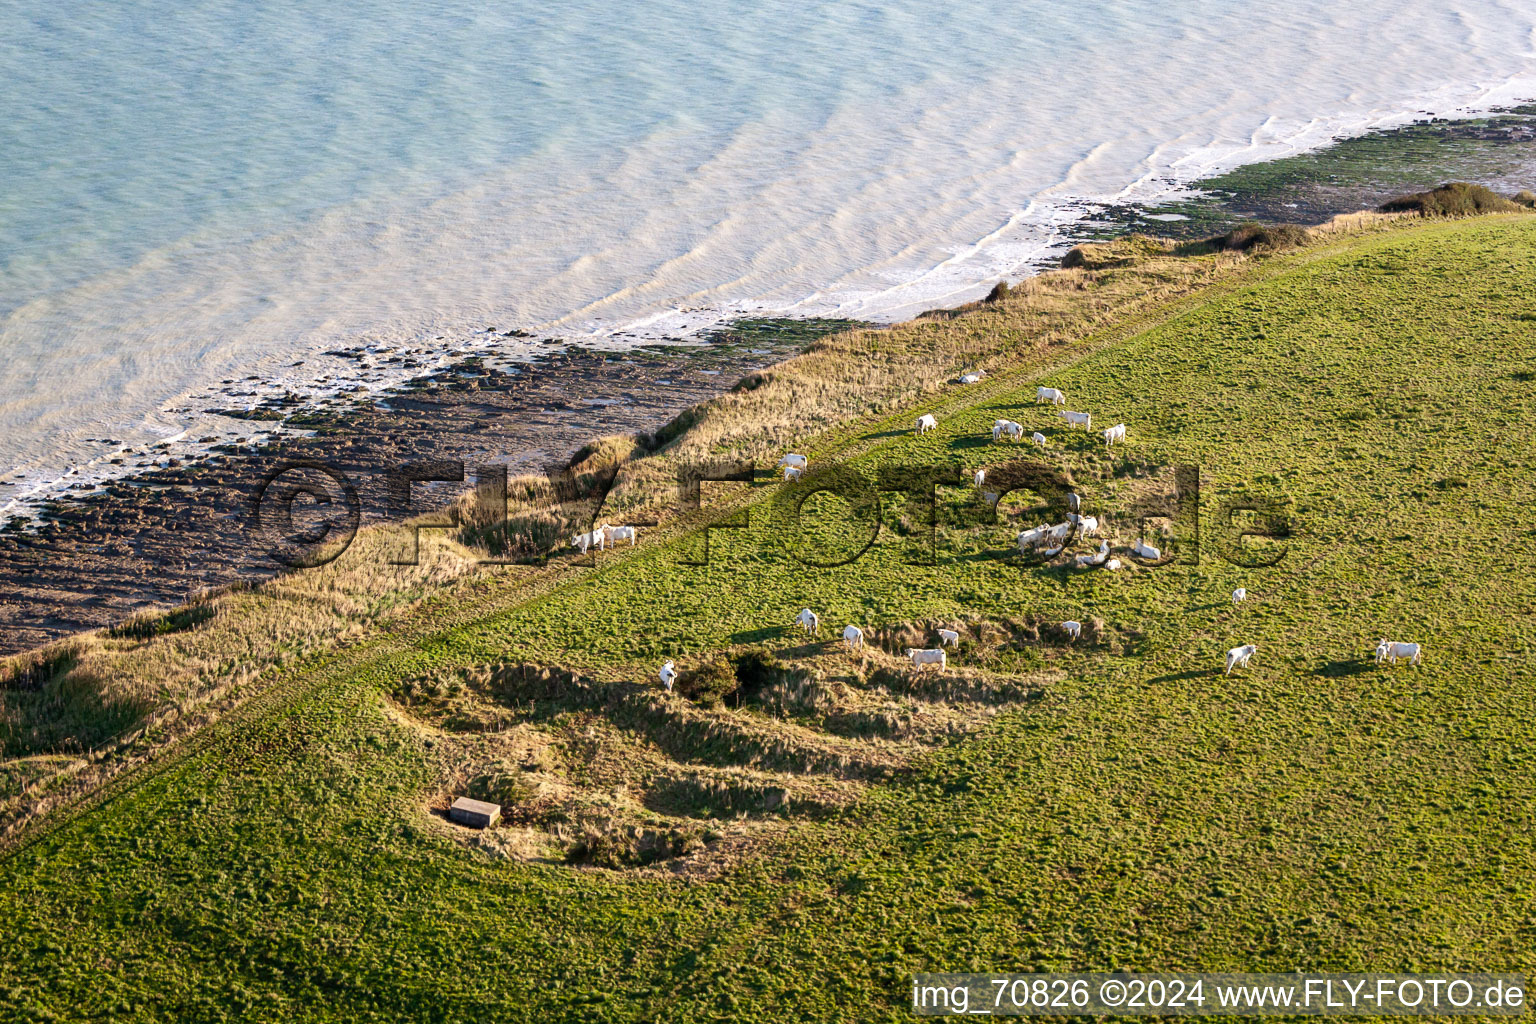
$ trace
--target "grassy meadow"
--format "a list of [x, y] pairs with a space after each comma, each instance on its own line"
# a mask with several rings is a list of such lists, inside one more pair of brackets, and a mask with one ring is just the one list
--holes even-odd
[[[396, 596], [380, 598], [345, 561], [224, 602], [184, 631], [137, 628], [82, 653], [105, 678], [154, 666], [223, 702], [196, 733], [24, 834], [0, 865], [0, 999], [14, 1021], [902, 1020], [913, 972], [1073, 970], [1536, 970], [1536, 679], [1529, 667], [1536, 636], [1536, 471], [1536, 215], [1362, 224], [1284, 254], [1155, 256], [1118, 270], [1063, 272], [954, 317], [820, 340], [798, 365], [725, 398], [672, 445], [620, 472], [611, 521], [670, 491], [678, 463], [740, 454], [759, 462], [754, 484], [705, 484], [707, 515], [747, 524], [709, 532], [707, 565], [692, 520], [670, 520], [592, 564], [476, 569], [472, 551], [439, 535]], [[1017, 460], [1047, 464], [1072, 483], [1117, 549], [1153, 537], [1169, 564], [1079, 571], [1063, 561], [1021, 563], [1013, 538], [1053, 496], [1020, 487], [991, 509], [968, 480]], [[506, 807], [507, 824], [482, 835], [444, 822], [446, 800], [471, 791]], [[806, 451], [840, 492], [778, 484], [768, 469], [784, 450]], [[931, 645], [940, 624], [964, 634], [945, 676], [908, 669], [900, 650]], [[1060, 387], [1097, 429], [1071, 431], [1033, 396], [1038, 385]], [[1371, 649], [1379, 637], [1423, 643], [1422, 666], [1376, 666]], [[926, 467], [960, 467], [929, 505], [896, 489]], [[274, 607], [316, 609], [278, 657], [259, 642], [283, 621]], [[14, 767], [59, 752], [16, 731]], [[663, 694], [654, 670], [670, 657], [691, 685]], [[1249, 668], [1221, 674], [1227, 648], [1257, 643]], [[1023, 423], [1024, 443], [991, 441], [996, 418]], [[806, 605], [822, 616], [818, 640], [791, 626]], [[838, 648], [844, 623], [866, 630], [865, 652]], [[972, 387], [944, 382], [967, 365], [990, 371]], [[1106, 451], [1100, 429], [1122, 421], [1128, 441]], [[1070, 644], [1054, 625], [1069, 618], [1088, 627]], [[911, 422], [926, 411], [940, 429], [917, 438]], [[213, 636], [243, 637], [249, 659]]]

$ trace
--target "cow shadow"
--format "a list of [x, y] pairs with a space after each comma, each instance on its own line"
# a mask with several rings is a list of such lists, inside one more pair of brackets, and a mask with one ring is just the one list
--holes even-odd
[[1314, 675], [1326, 678], [1346, 678], [1370, 672], [1375, 668], [1374, 662], [1362, 659], [1350, 659], [1330, 662], [1322, 666], [1315, 671]]
[[732, 644], [738, 644], [761, 643], [771, 639], [782, 637], [785, 633], [785, 627], [774, 626], [736, 632], [729, 637]]
[[955, 449], [971, 449], [988, 446], [993, 443], [990, 437], [975, 435], [966, 435], [953, 440], [950, 446]]
[[800, 645], [782, 648], [779, 652], [782, 656], [797, 658], [807, 657], [825, 652], [834, 641], [830, 638], [825, 640], [819, 639], [812, 639]]
[[913, 430], [909, 428], [897, 428], [889, 430], [864, 434], [862, 439], [881, 439], [899, 436], [906, 434], [912, 434]]

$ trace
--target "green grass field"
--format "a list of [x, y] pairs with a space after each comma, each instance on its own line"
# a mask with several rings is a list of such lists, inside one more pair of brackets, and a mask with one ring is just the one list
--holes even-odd
[[[680, 565], [678, 542], [642, 544], [529, 599], [460, 608], [450, 630], [418, 622], [301, 663], [293, 696], [218, 726], [185, 754], [0, 861], [0, 1001], [12, 1021], [905, 1020], [913, 972], [1070, 970], [1536, 970], [1536, 681], [1529, 667], [1536, 636], [1536, 523], [1536, 218], [1516, 215], [1399, 227], [1274, 257], [1163, 323], [1059, 366], [1030, 362], [805, 448], [873, 484], [882, 466], [980, 466], [1033, 457], [1062, 468], [1119, 541], [1137, 535], [1136, 511], [1169, 504], [1172, 466], [1200, 467], [1200, 533], [1171, 524], [1172, 565], [1091, 572], [1017, 564], [1013, 497], [993, 525], [968, 487], [941, 488], [933, 564], [921, 565], [917, 508], [883, 494], [879, 535], [857, 560], [823, 569], [868, 542], [875, 523], [825, 492], [807, 502], [796, 534], [766, 477], [753, 489], [747, 529], [712, 531], [708, 566]], [[511, 756], [509, 739], [570, 807], [691, 832], [687, 856], [611, 871], [467, 839], [426, 811], [475, 764]], [[951, 674], [970, 690], [928, 689], [880, 649], [860, 661], [787, 629], [802, 605], [820, 612], [824, 641], [849, 622], [910, 637], [940, 619], [976, 625]], [[657, 664], [768, 649], [805, 685], [780, 703], [702, 708], [653, 687]], [[1224, 502], [1258, 498], [1287, 511], [1290, 539], [1244, 542], [1220, 514]], [[1059, 387], [1100, 426], [1129, 424], [1123, 449], [1065, 426], [1032, 398], [1038, 383]], [[584, 676], [582, 685], [505, 683], [487, 665], [562, 665]], [[1370, 653], [1378, 636], [1423, 643], [1422, 667], [1377, 667]], [[1044, 454], [983, 437], [999, 416], [1049, 435]], [[805, 798], [777, 809], [729, 807], [733, 793], [774, 787]], [[1039, 624], [1097, 620], [1092, 641], [1067, 646]], [[1249, 669], [1222, 675], [1222, 653], [1246, 641], [1260, 645]], [[941, 429], [914, 438], [911, 419], [931, 409]], [[558, 834], [554, 811], [519, 834]]]

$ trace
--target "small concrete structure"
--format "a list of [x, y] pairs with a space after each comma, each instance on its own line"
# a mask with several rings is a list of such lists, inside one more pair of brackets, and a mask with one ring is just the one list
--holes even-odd
[[461, 797], [454, 801], [449, 810], [448, 816], [451, 821], [466, 826], [478, 828], [487, 828], [493, 826], [500, 820], [501, 808], [497, 804], [476, 800], [466, 797]]

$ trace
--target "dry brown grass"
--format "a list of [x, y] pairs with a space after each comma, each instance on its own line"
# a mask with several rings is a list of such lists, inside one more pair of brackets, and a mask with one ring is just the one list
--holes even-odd
[[[847, 805], [868, 787], [938, 743], [974, 731], [1005, 707], [1041, 698], [1060, 673], [1048, 668], [1024, 678], [955, 665], [946, 673], [914, 670], [903, 658], [873, 647], [857, 653], [776, 655], [753, 648], [684, 664], [683, 677], [724, 673], [724, 682], [689, 693], [662, 693], [652, 681], [590, 678], [570, 669], [535, 665], [475, 665], [404, 680], [391, 695], [391, 715], [430, 738], [440, 775], [422, 802], [423, 826], [436, 829], [452, 799], [464, 794], [503, 805], [506, 838], [455, 828], [444, 833], [502, 858], [561, 860], [607, 867], [632, 867], [692, 854], [725, 838], [749, 838], [789, 817], [816, 816]], [[1000, 647], [1012, 638], [1007, 629], [994, 629], [990, 644]]]

